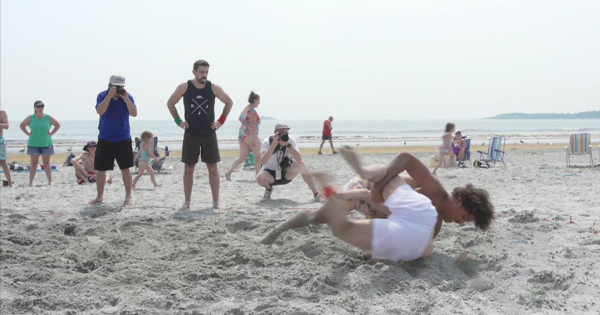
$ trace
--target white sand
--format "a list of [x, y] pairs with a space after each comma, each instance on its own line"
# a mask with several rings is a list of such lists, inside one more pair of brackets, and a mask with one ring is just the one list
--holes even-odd
[[[291, 216], [300, 208], [316, 208], [309, 190], [301, 179], [273, 191], [273, 202], [260, 202], [264, 190], [252, 182], [253, 171], [233, 173], [233, 182], [221, 181], [222, 210], [210, 211], [211, 198], [205, 166], [198, 165], [191, 213], [174, 213], [183, 202], [182, 177], [183, 165], [175, 158], [166, 161], [175, 169], [157, 176], [162, 187], [152, 191], [149, 177], [143, 177], [134, 192], [135, 206], [122, 209], [124, 190], [119, 173], [113, 185], [107, 187], [104, 207], [87, 207], [86, 202], [95, 196], [95, 185], [76, 186], [72, 168], [61, 168], [54, 176], [54, 186], [47, 187], [44, 173], [37, 173], [34, 189], [26, 187], [28, 174], [15, 174], [16, 189], [1, 187], [1, 224], [0, 255], [1, 273], [0, 314], [415, 314], [598, 314], [600, 307], [600, 237], [591, 233], [592, 222], [600, 222], [600, 169], [566, 169], [563, 151], [514, 151], [506, 153], [508, 168], [501, 166], [494, 169], [441, 169], [438, 175], [448, 189], [469, 182], [489, 190], [499, 217], [489, 232], [480, 232], [470, 225], [445, 224], [435, 242], [435, 253], [427, 259], [401, 263], [361, 260], [359, 251], [335, 239], [327, 226], [305, 228], [284, 233], [273, 246], [260, 245], [260, 240], [273, 227]], [[312, 168], [330, 172], [339, 186], [354, 175], [340, 156], [306, 156], [306, 161]], [[367, 163], [387, 163], [393, 155], [362, 156]], [[458, 266], [453, 263], [467, 249], [469, 257]], [[222, 175], [233, 159], [227, 157], [220, 166]], [[422, 161], [428, 160], [428, 154], [421, 154]], [[586, 158], [574, 158], [581, 165]], [[571, 215], [576, 224], [568, 224]]]

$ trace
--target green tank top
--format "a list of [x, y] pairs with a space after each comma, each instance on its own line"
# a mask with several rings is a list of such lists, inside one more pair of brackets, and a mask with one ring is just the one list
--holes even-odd
[[29, 126], [31, 130], [31, 135], [28, 141], [28, 146], [33, 147], [46, 147], [53, 146], [53, 142], [51, 137], [48, 133], [51, 127], [51, 118], [49, 115], [45, 115], [40, 120], [35, 114], [31, 116], [31, 120]]

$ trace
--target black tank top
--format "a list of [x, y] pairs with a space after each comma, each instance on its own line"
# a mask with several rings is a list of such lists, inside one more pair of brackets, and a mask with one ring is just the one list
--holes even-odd
[[187, 85], [187, 89], [183, 97], [185, 113], [185, 119], [189, 124], [189, 128], [185, 131], [194, 135], [201, 136], [211, 135], [215, 131], [211, 128], [211, 124], [215, 121], [214, 106], [215, 108], [215, 96], [212, 90], [211, 82], [207, 80], [203, 89], [198, 89], [192, 82], [192, 80], [188, 80]]

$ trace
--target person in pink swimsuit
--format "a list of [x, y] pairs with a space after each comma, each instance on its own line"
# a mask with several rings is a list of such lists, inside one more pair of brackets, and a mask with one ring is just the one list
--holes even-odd
[[[240, 147], [240, 155], [227, 170], [225, 174], [226, 180], [231, 181], [231, 174], [241, 163], [245, 161], [251, 151], [254, 153], [256, 161], [260, 161], [261, 157], [260, 149], [261, 147], [261, 141], [258, 135], [259, 132], [260, 118], [256, 110], [260, 103], [260, 96], [252, 91], [248, 100], [249, 104], [242, 111], [239, 118], [241, 125], [238, 136], [238, 139]], [[260, 171], [260, 167], [256, 166], [255, 169], [257, 175]]]

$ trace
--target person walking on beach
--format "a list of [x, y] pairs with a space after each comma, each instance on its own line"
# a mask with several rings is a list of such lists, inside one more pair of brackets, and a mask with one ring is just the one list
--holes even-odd
[[326, 140], [329, 140], [330, 145], [332, 149], [333, 154], [337, 154], [337, 153], [334, 148], [334, 146], [332, 140], [332, 130], [333, 130], [332, 126], [333, 116], [329, 116], [328, 120], [325, 120], [323, 124], [322, 141], [318, 153], [320, 155], [322, 155], [322, 148]]
[[[326, 188], [334, 198], [330, 198], [319, 210], [304, 210], [272, 231], [261, 243], [270, 245], [282, 233], [286, 230], [314, 224], [328, 223], [332, 226], [333, 234], [345, 242], [363, 250], [366, 258], [385, 259], [395, 261], [409, 261], [430, 255], [433, 251], [433, 239], [441, 230], [442, 222], [463, 224], [467, 222], [474, 222], [476, 227], [486, 231], [495, 218], [494, 207], [491, 203], [487, 191], [476, 188], [469, 184], [463, 187], [456, 187], [449, 195], [438, 180], [416, 156], [406, 152], [398, 154], [387, 167], [383, 165], [362, 166], [358, 155], [352, 148], [344, 147], [341, 154], [361, 178], [373, 183], [360, 189], [340, 193], [342, 197], [337, 197], [330, 186]], [[378, 219], [354, 220], [348, 218], [348, 208], [344, 206], [344, 201], [352, 198], [363, 200], [374, 205], [383, 204], [374, 214], [383, 213]], [[409, 176], [398, 176], [406, 170]]]
[[[260, 118], [256, 110], [260, 103], [260, 96], [252, 91], [248, 100], [249, 104], [243, 109], [239, 119], [242, 124], [239, 131], [238, 139], [240, 147], [240, 155], [227, 170], [225, 176], [227, 181], [231, 181], [231, 174], [241, 163], [245, 161], [251, 151], [253, 152], [256, 161], [261, 161], [261, 156], [260, 149], [261, 145], [261, 141], [258, 135], [259, 132]], [[260, 170], [259, 166], [255, 164], [255, 171], [257, 175]]]
[[443, 141], [443, 144], [439, 146], [439, 153], [440, 151], [439, 162], [435, 166], [432, 172], [433, 175], [436, 175], [437, 170], [444, 162], [446, 156], [451, 157], [451, 164], [454, 165], [455, 155], [453, 151], [453, 146], [454, 142], [453, 141], [452, 136], [455, 131], [455, 124], [451, 123], [447, 123], [445, 129], [445, 133], [442, 137]]
[[151, 180], [155, 188], [161, 186], [157, 184], [155, 177], [155, 173], [152, 167], [152, 160], [157, 161], [160, 159], [154, 155], [151, 149], [150, 143], [151, 143], [154, 136], [150, 131], [144, 131], [140, 137], [141, 142], [140, 149], [137, 153], [134, 158], [134, 164], [138, 161], [139, 170], [137, 175], [133, 181], [133, 188], [135, 188], [138, 181], [145, 172], [146, 171], [150, 174]]
[[[96, 183], [96, 179], [97, 171], [95, 168], [95, 162], [97, 143], [96, 141], [89, 141], [83, 148], [83, 153], [71, 159], [70, 161], [74, 168], [76, 176], [77, 182], [80, 186], [86, 182], [91, 183]], [[112, 183], [112, 178], [110, 174], [106, 172], [106, 182], [110, 184]]]
[[13, 187], [13, 183], [11, 177], [10, 169], [7, 164], [6, 159], [7, 161], [7, 148], [6, 141], [3, 135], [4, 129], [9, 129], [9, 122], [7, 114], [5, 110], [0, 110], [0, 165], [7, 179], [9, 187]]
[[[54, 154], [53, 142], [52, 137], [60, 128], [60, 124], [52, 117], [44, 113], [45, 104], [39, 100], [34, 102], [34, 114], [25, 118], [20, 125], [20, 129], [29, 137], [28, 142], [27, 154], [30, 155], [31, 160], [29, 182], [29, 186], [32, 187], [34, 178], [37, 172], [37, 166], [39, 162], [39, 156], [41, 155], [45, 172], [48, 180], [48, 184], [51, 185], [52, 179], [52, 171], [50, 163], [50, 156]], [[30, 130], [26, 130], [28, 126]], [[55, 127], [51, 130], [52, 126]]]
[[284, 185], [289, 183], [293, 180], [300, 174], [313, 193], [314, 201], [320, 202], [324, 200], [318, 191], [311, 176], [308, 176], [308, 167], [303, 161], [296, 141], [289, 133], [290, 127], [285, 123], [281, 122], [276, 124], [274, 131], [274, 135], [264, 139], [261, 146], [261, 164], [263, 165], [260, 172], [256, 177], [256, 183], [265, 188], [263, 200], [270, 200], [272, 192], [273, 186], [278, 185]]
[[125, 189], [125, 199], [123, 203], [124, 206], [132, 204], [132, 177], [130, 169], [133, 165], [133, 152], [129, 119], [130, 116], [137, 117], [137, 108], [133, 97], [125, 88], [125, 77], [118, 75], [112, 75], [109, 80], [108, 89], [99, 93], [97, 99], [96, 110], [100, 117], [98, 129], [99, 133], [95, 157], [94, 167], [97, 171], [96, 179], [97, 183], [97, 197], [88, 204], [99, 204], [103, 202], [103, 197], [105, 185], [107, 179], [106, 172], [114, 169], [114, 162], [116, 161], [121, 171], [123, 181]]
[[[233, 105], [231, 98], [227, 95], [221, 87], [207, 80], [210, 64], [204, 60], [197, 60], [193, 66], [194, 78], [179, 85], [169, 99], [167, 103], [168, 108], [176, 124], [185, 130], [182, 148], [182, 162], [186, 165], [183, 178], [185, 201], [179, 210], [190, 210], [191, 195], [193, 186], [193, 175], [200, 156], [202, 162], [206, 164], [209, 174], [209, 180], [213, 201], [213, 208], [219, 209], [219, 191], [220, 181], [217, 162], [220, 162], [220, 157], [216, 132], [224, 123]], [[215, 121], [215, 97], [226, 105], [219, 119]], [[181, 119], [175, 106], [183, 97], [185, 121]]]

